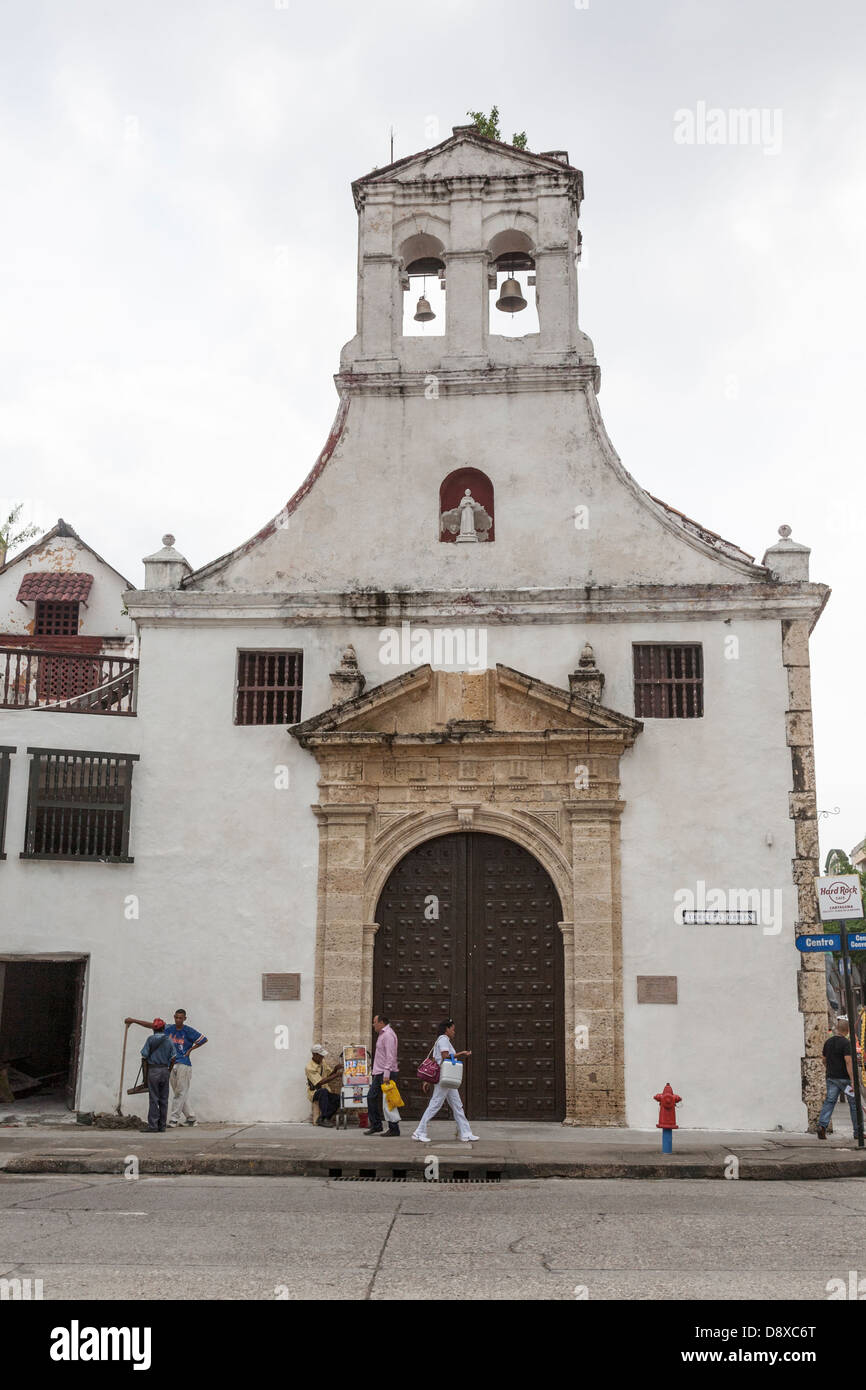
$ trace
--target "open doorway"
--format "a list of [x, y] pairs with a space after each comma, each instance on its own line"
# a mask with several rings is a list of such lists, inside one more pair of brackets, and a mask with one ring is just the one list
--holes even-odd
[[41, 1107], [73, 1109], [75, 1105], [81, 1049], [86, 956], [21, 957], [0, 955], [0, 1081], [5, 1101], [23, 1102]]

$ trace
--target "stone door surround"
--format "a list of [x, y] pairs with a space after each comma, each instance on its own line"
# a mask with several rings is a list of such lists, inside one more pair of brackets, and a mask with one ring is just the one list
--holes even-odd
[[292, 727], [291, 734], [320, 762], [319, 801], [313, 808], [320, 831], [314, 1030], [333, 1054], [346, 1044], [369, 1040], [373, 1007], [372, 978], [376, 904], [390, 872], [405, 854], [427, 839], [462, 828], [509, 837], [533, 854], [552, 877], [568, 920], [558, 923], [564, 939], [565, 970], [566, 1124], [625, 1124], [622, 985], [619, 761], [642, 728], [640, 722], [604, 707], [595, 700], [550, 685], [502, 665], [480, 673], [452, 672], [421, 666]]

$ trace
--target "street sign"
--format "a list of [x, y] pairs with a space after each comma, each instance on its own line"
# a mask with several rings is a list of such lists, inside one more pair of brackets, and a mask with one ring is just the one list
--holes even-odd
[[796, 948], [802, 952], [825, 951], [841, 951], [841, 941], [839, 933], [830, 933], [828, 934], [807, 934], [796, 936]]
[[860, 880], [857, 874], [815, 878], [817, 890], [820, 920], [825, 921], [863, 918], [863, 908], [860, 889]]
[[849, 950], [859, 951], [866, 950], [866, 933], [861, 932], [847, 934], [847, 943]]

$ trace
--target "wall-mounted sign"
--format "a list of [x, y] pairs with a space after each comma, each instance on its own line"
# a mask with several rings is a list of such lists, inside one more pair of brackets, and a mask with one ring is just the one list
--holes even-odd
[[863, 910], [859, 876], [855, 874], [829, 877], [819, 877], [815, 879], [818, 898], [819, 913], [821, 921], [863, 918]]
[[683, 911], [683, 925], [757, 925], [757, 911], [752, 909], [738, 910], [708, 909]]
[[828, 934], [807, 934], [796, 936], [796, 948], [802, 952], [827, 951], [841, 951], [841, 941], [839, 933], [830, 933]]
[[262, 974], [262, 1001], [296, 1001], [300, 999], [300, 985], [301, 977], [299, 973]]
[[637, 1004], [677, 1004], [678, 1000], [677, 981], [677, 976], [638, 976], [637, 980]]

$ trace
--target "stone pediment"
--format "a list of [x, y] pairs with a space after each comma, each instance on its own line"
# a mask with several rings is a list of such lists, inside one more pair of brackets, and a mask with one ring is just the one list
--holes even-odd
[[457, 127], [452, 134], [438, 145], [399, 160], [356, 181], [353, 185], [357, 199], [360, 190], [384, 182], [409, 183], [442, 179], [513, 177], [528, 173], [535, 174], [547, 170], [557, 174], [566, 174], [580, 182], [580, 172], [568, 164], [564, 152], [537, 154], [480, 135], [474, 127]]
[[482, 672], [450, 672], [423, 665], [292, 727], [291, 732], [304, 748], [329, 744], [424, 743], [453, 743], [530, 742], [568, 739], [574, 735], [591, 735], [592, 741], [609, 743], [622, 749], [631, 746], [642, 727], [641, 722], [582, 697], [500, 664]]

